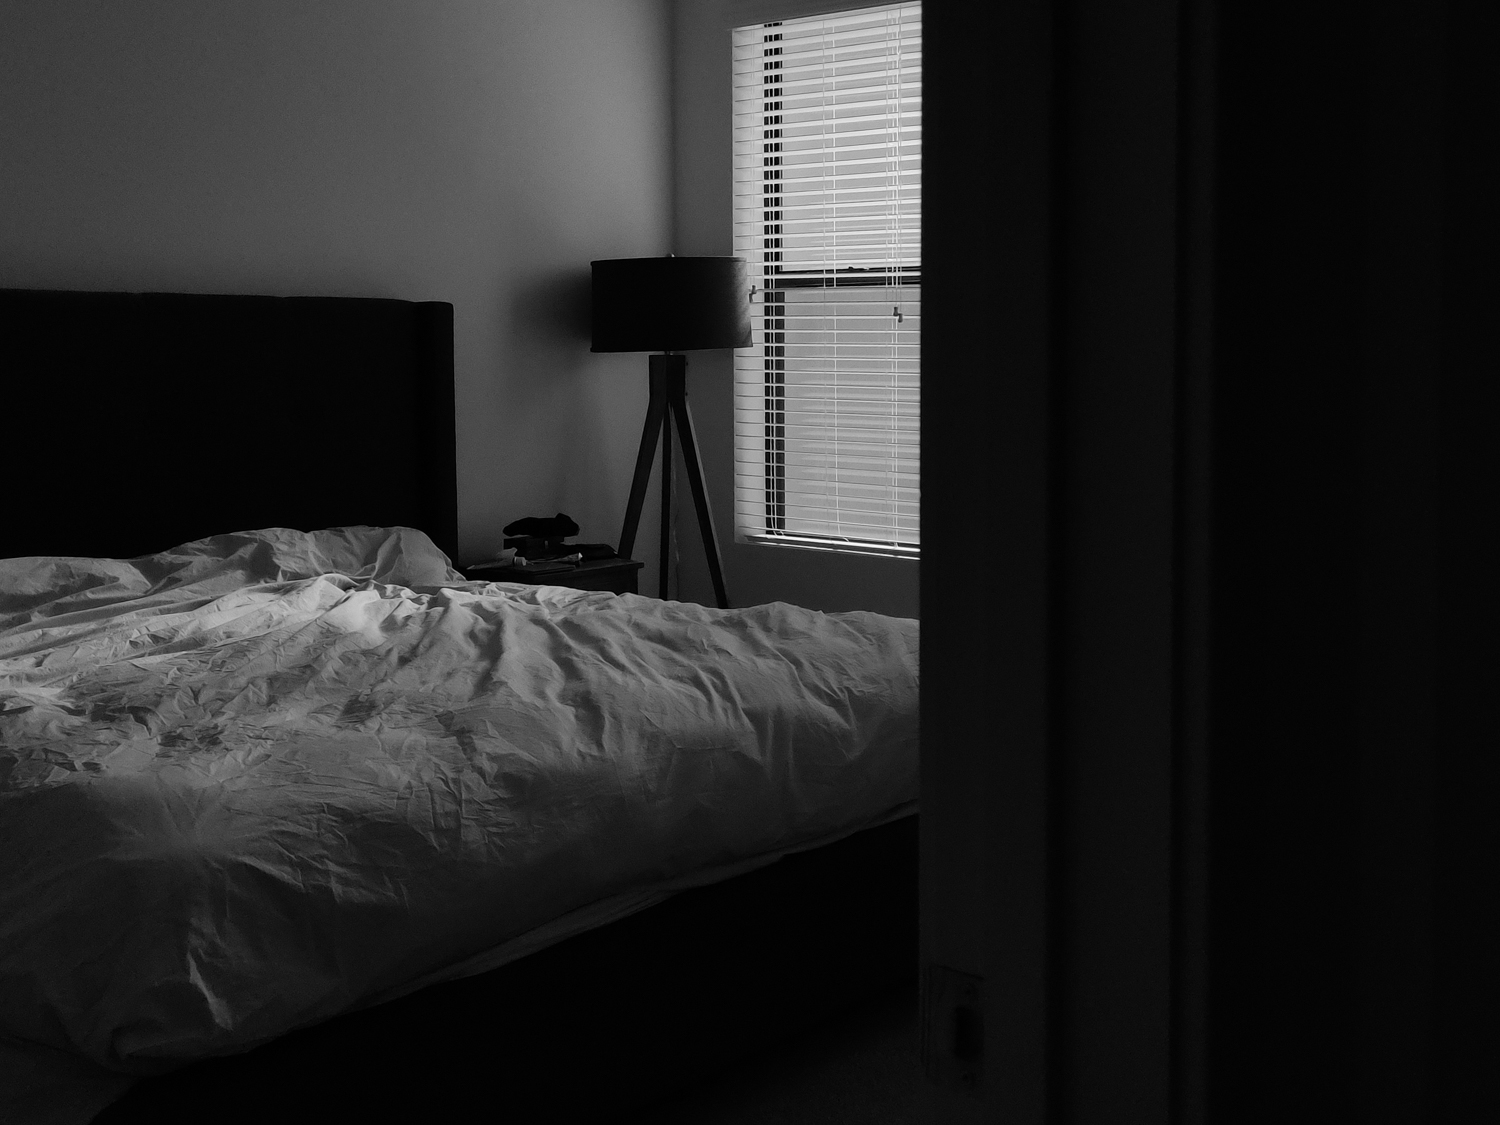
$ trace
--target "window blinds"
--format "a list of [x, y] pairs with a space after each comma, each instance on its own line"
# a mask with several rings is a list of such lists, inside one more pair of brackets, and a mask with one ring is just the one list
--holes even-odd
[[903, 3], [734, 29], [734, 251], [751, 264], [753, 346], [735, 351], [736, 539], [914, 556], [919, 542], [921, 39], [921, 4]]

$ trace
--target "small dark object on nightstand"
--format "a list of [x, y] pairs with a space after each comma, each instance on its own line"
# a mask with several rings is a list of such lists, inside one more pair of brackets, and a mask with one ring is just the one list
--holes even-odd
[[504, 535], [525, 536], [548, 540], [565, 538], [578, 533], [580, 527], [567, 514], [559, 513], [553, 517], [527, 517], [514, 521], [503, 528]]
[[521, 557], [531, 559], [541, 559], [572, 553], [574, 548], [564, 543], [566, 537], [577, 534], [579, 527], [573, 519], [562, 512], [553, 517], [527, 517], [514, 521], [502, 529], [507, 537], [502, 543], [505, 548], [514, 548]]
[[584, 544], [580, 543], [570, 545], [570, 551], [579, 553], [585, 561], [618, 558], [615, 548], [608, 544]]

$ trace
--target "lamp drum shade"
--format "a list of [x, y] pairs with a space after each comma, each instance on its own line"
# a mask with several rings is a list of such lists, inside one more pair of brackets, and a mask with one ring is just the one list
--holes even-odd
[[745, 259], [734, 257], [663, 257], [598, 260], [592, 262], [592, 352], [671, 351], [747, 347], [751, 345], [750, 289]]

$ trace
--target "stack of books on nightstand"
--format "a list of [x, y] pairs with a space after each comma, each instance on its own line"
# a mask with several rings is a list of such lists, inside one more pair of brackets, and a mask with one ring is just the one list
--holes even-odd
[[607, 544], [585, 544], [545, 543], [535, 540], [506, 540], [506, 547], [498, 557], [470, 564], [463, 569], [470, 571], [482, 571], [522, 569], [529, 574], [554, 573], [573, 569], [583, 561], [616, 558], [615, 550]]

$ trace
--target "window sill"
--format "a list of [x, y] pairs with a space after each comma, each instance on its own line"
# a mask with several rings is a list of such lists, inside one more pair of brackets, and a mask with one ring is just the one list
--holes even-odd
[[849, 542], [819, 538], [782, 535], [749, 534], [741, 532], [736, 535], [735, 542], [741, 544], [869, 557], [897, 559], [920, 562], [920, 551], [918, 547], [884, 544]]

